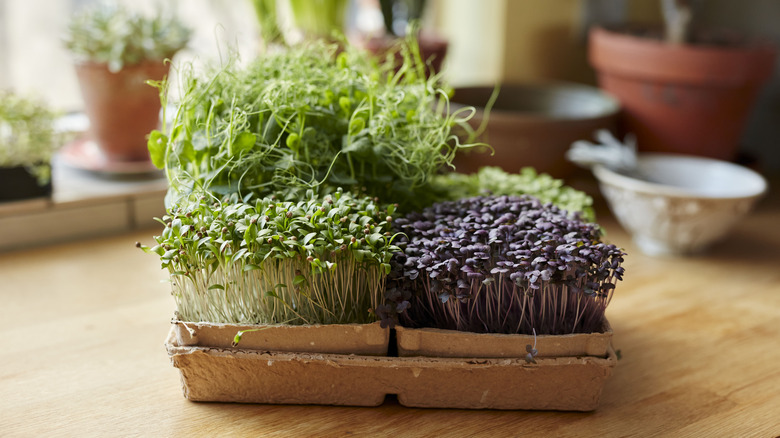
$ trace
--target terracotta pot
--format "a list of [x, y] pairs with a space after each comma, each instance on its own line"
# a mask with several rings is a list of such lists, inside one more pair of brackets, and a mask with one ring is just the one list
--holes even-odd
[[240, 331], [245, 331], [237, 346], [243, 349], [251, 349], [265, 351], [307, 353], [356, 354], [365, 355], [387, 355], [389, 340], [389, 329], [380, 327], [380, 323], [364, 324], [339, 324], [317, 325], [262, 325], [199, 323], [178, 321], [174, 321], [173, 325], [178, 345], [220, 348], [231, 348], [236, 334]]
[[392, 357], [305, 353], [278, 353], [246, 348], [217, 348], [179, 345], [173, 327], [165, 344], [173, 366], [180, 370], [184, 396], [191, 401], [209, 401], [255, 403], [375, 406], [382, 404], [387, 394], [396, 394], [401, 405], [417, 407], [477, 409], [519, 409], [589, 411], [597, 408], [603, 388], [617, 361], [615, 353], [610, 346], [605, 357], [574, 357], [538, 358], [536, 364], [530, 364], [521, 359], [475, 359], [412, 357]]
[[396, 327], [396, 334], [399, 356], [404, 357], [416, 356], [474, 358], [524, 358], [527, 354], [526, 346], [535, 344], [538, 351], [538, 357], [552, 357], [583, 356], [606, 357], [613, 333], [608, 321], [604, 319], [602, 329], [596, 333], [582, 333], [563, 335], [540, 335], [535, 338], [530, 335], [475, 333], [429, 328], [414, 328]]
[[84, 63], [76, 65], [76, 71], [85, 105], [85, 111], [90, 121], [89, 135], [109, 161], [149, 161], [146, 136], [154, 129], [158, 127], [161, 107], [158, 89], [146, 84], [147, 80], [161, 81], [169, 72], [169, 65], [159, 61], [149, 61], [136, 65], [126, 66], [117, 73], [110, 72], [106, 64]]
[[[424, 62], [430, 62], [431, 67], [434, 74], [441, 72], [443, 62], [448, 50], [448, 41], [441, 37], [435, 34], [427, 32], [421, 32], [418, 36], [418, 43], [421, 57]], [[388, 51], [401, 41], [397, 38], [386, 37], [380, 37], [368, 38], [360, 42], [363, 48], [377, 56], [384, 57]], [[400, 63], [402, 60], [398, 54], [397, 59]]]
[[[566, 177], [575, 167], [565, 159], [565, 153], [574, 141], [591, 138], [594, 132], [600, 129], [615, 130], [619, 105], [617, 101], [597, 88], [584, 85], [563, 83], [502, 85], [497, 99], [489, 114], [486, 129], [477, 140], [490, 145], [494, 151], [493, 155], [485, 148], [460, 151], [454, 161], [457, 171], [467, 173], [477, 172], [483, 166], [497, 166], [514, 174], [527, 165], [558, 178]], [[493, 91], [493, 87], [469, 87], [456, 89], [451, 101], [451, 109], [456, 110], [466, 106], [477, 107], [476, 115], [468, 122], [475, 129], [482, 124], [484, 109]]]
[[52, 185], [51, 181], [42, 186], [39, 185], [36, 177], [29, 172], [24, 166], [17, 166], [13, 167], [0, 167], [0, 197], [0, 202], [14, 201], [21, 200], [45, 197], [49, 197], [52, 192]]
[[728, 160], [735, 159], [744, 125], [757, 93], [773, 72], [775, 60], [775, 49], [763, 46], [739, 47], [717, 47], [698, 45], [669, 45], [664, 42], [594, 27], [590, 34], [589, 53], [590, 62], [597, 72], [600, 86], [619, 99], [624, 110], [622, 131], [636, 134], [640, 151], [675, 152]]

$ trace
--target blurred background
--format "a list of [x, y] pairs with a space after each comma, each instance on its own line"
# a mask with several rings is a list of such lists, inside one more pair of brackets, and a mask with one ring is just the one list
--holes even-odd
[[[633, 22], [661, 23], [662, 14], [659, 0], [427, 0], [423, 15], [423, 29], [438, 34], [449, 42], [449, 48], [444, 65], [445, 77], [454, 86], [466, 86], [558, 80], [596, 85], [596, 76], [587, 59], [587, 31], [594, 24]], [[71, 56], [62, 44], [62, 36], [72, 13], [98, 0], [1, 0], [0, 5], [0, 88], [38, 95], [60, 111], [81, 110], [82, 104]], [[177, 56], [177, 61], [214, 58], [224, 54], [226, 47], [237, 47], [243, 57], [248, 58], [258, 53], [260, 45], [259, 25], [250, 0], [188, 0], [163, 2], [166, 8], [175, 10], [179, 17], [196, 30], [187, 49]], [[728, 29], [750, 36], [780, 42], [780, 28], [776, 24], [780, 14], [780, 2], [773, 0], [699, 0], [696, 4], [695, 25]], [[780, 134], [780, 84], [776, 68], [773, 78], [763, 89], [755, 105], [742, 138], [742, 149], [766, 171], [777, 171], [780, 167], [780, 153], [777, 146]], [[350, 0], [346, 32], [351, 36], [383, 31], [378, 0]], [[154, 0], [119, 0], [132, 8], [152, 11], [158, 2]], [[282, 16], [285, 2], [279, 2]]]
[[[605, 128], [625, 135], [625, 122], [635, 110], [640, 117], [670, 115], [677, 131], [682, 131], [682, 144], [696, 146], [703, 155], [745, 164], [771, 179], [780, 172], [780, 72], [777, 57], [765, 56], [762, 77], [754, 87], [758, 96], [743, 108], [746, 117], [720, 114], [720, 121], [740, 119], [732, 140], [723, 124], [701, 116], [696, 130], [689, 126], [688, 117], [707, 113], [711, 107], [698, 84], [693, 87], [694, 106], [677, 105], [678, 84], [660, 84], [651, 80], [639, 84], [639, 100], [651, 101], [656, 114], [644, 114], [621, 96], [606, 94], [603, 73], [594, 68], [592, 30], [600, 27], [619, 28], [640, 23], [643, 29], [664, 27], [664, 2], [686, 5], [691, 11], [691, 28], [715, 30], [721, 45], [731, 49], [734, 36], [780, 48], [780, 0], [469, 0], [330, 0], [344, 5], [342, 29], [350, 43], [367, 47], [403, 34], [410, 18], [419, 19], [421, 39], [446, 47], [446, 55], [437, 55], [444, 80], [456, 90], [452, 102], [484, 107], [494, 86], [502, 85], [483, 140], [494, 147], [496, 154], [461, 154], [455, 161], [458, 171], [469, 173], [486, 166], [502, 166], [506, 172], [518, 172], [522, 166], [531, 166], [597, 197], [599, 191], [590, 173], [567, 161], [564, 154], [574, 140], [591, 139], [596, 129]], [[73, 15], [103, 0], [0, 0], [0, 89], [40, 99], [68, 120], [65, 128], [75, 135], [60, 140], [58, 156], [54, 155], [49, 197], [21, 203], [0, 201], [0, 250], [108, 233], [154, 225], [152, 217], [164, 215], [165, 176], [147, 161], [107, 162], [96, 149], [77, 139], [89, 125], [72, 55], [63, 42]], [[225, 60], [236, 51], [245, 62], [268, 50], [256, 6], [272, 2], [277, 9], [279, 28], [288, 42], [307, 37], [296, 19], [294, 5], [310, 13], [328, 0], [114, 0], [130, 9], [150, 15], [163, 11], [175, 15], [194, 31], [185, 49], [174, 55], [173, 66]], [[613, 68], [643, 74], [657, 63], [640, 59], [632, 48], [618, 55]], [[717, 62], [705, 63], [703, 76], [719, 77], [731, 74], [749, 78], [756, 69], [745, 63], [727, 67]], [[628, 128], [645, 129], [651, 136], [663, 130], [645, 118]], [[712, 144], [723, 138], [731, 150], [720, 155], [709, 153]], [[678, 72], [683, 61], [700, 55], [684, 55], [677, 64]], [[639, 150], [651, 150], [640, 136]], [[0, 188], [13, 185], [0, 176]], [[137, 142], [146, 155], [146, 139]], [[176, 77], [173, 73], [171, 91], [175, 94]], [[89, 226], [83, 222], [87, 215], [94, 219]]]

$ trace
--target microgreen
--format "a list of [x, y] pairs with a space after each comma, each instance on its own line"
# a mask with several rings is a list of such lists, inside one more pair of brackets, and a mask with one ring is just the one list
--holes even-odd
[[513, 196], [528, 195], [538, 198], [544, 203], [551, 203], [561, 209], [571, 212], [578, 212], [584, 220], [594, 221], [593, 199], [585, 193], [568, 186], [564, 185], [564, 181], [543, 173], [538, 173], [533, 167], [525, 167], [518, 173], [508, 173], [500, 168], [487, 166], [482, 168], [476, 173], [472, 174], [450, 173], [436, 176], [433, 183], [434, 195], [438, 201], [449, 200], [455, 200], [483, 195], [490, 195], [499, 196], [504, 195]]
[[87, 8], [72, 17], [64, 40], [66, 47], [81, 61], [88, 61], [107, 64], [111, 72], [117, 72], [125, 66], [139, 63], [145, 60], [163, 60], [171, 57], [186, 45], [192, 31], [176, 18], [161, 11], [153, 16], [146, 16], [114, 2], [100, 4]]
[[535, 358], [538, 354], [538, 350], [536, 349], [537, 341], [537, 337], [535, 329], [533, 329], [534, 345], [529, 345], [531, 344], [526, 345], [526, 351], [527, 353], [525, 357], [525, 361], [530, 364], [531, 363], [535, 364], [537, 363]]
[[160, 221], [165, 225], [162, 234], [154, 238], [158, 244], [151, 248], [138, 244], [141, 248], [160, 257], [163, 268], [168, 269], [179, 316], [182, 320], [230, 323], [285, 323], [292, 324], [363, 323], [375, 320], [375, 310], [382, 297], [385, 278], [389, 272], [391, 255], [399, 249], [392, 244], [391, 223], [396, 206], [381, 207], [371, 198], [356, 198], [338, 191], [320, 198], [310, 193], [305, 200], [293, 202], [268, 197], [253, 201], [239, 199], [234, 195], [219, 200], [206, 194], [172, 208]]
[[597, 331], [601, 326], [604, 312], [611, 298], [616, 281], [622, 279], [624, 253], [613, 245], [601, 243], [599, 225], [582, 221], [577, 213], [572, 214], [532, 197], [489, 196], [437, 203], [421, 212], [410, 214], [395, 221], [395, 228], [404, 234], [397, 243], [404, 249], [392, 258], [393, 269], [388, 282], [387, 303], [378, 310], [385, 322], [400, 314], [401, 323], [410, 326], [427, 326], [476, 332], [558, 334]]
[[54, 113], [43, 103], [30, 98], [26, 98], [9, 91], [0, 91], [0, 167], [9, 167], [24, 166], [30, 173], [36, 177], [39, 185], [45, 185], [51, 180], [50, 165], [51, 158], [55, 150]]
[[450, 164], [457, 149], [463, 146], [451, 132], [453, 125], [466, 125], [466, 110], [449, 113], [447, 94], [439, 85], [439, 77], [427, 78], [415, 44], [411, 43], [398, 47], [404, 63], [396, 67], [394, 55], [380, 63], [358, 49], [314, 41], [264, 56], [244, 68], [234, 60], [198, 75], [190, 68], [180, 69], [181, 96], [171, 126], [151, 134], [149, 142], [150, 154], [156, 166], [166, 169], [171, 185], [171, 199], [186, 195], [190, 190], [203, 189], [219, 195], [234, 193], [259, 197], [275, 194], [284, 199], [299, 199], [309, 189], [323, 196], [338, 187], [398, 204], [405, 212], [425, 205], [419, 193], [428, 190], [433, 174]]

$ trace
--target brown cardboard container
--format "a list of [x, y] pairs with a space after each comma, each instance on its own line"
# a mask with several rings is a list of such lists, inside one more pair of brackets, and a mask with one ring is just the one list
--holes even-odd
[[177, 345], [222, 348], [230, 348], [237, 333], [243, 331], [238, 347], [244, 350], [307, 353], [353, 354], [366, 355], [387, 355], [389, 340], [389, 329], [380, 327], [379, 322], [368, 324], [335, 324], [294, 326], [296, 325], [252, 325], [188, 322], [173, 320], [173, 331], [176, 337]]
[[401, 378], [405, 383], [404, 389], [398, 395], [399, 403], [409, 407], [478, 409], [592, 411], [598, 407], [603, 388], [617, 361], [615, 353], [610, 346], [607, 357], [576, 357], [536, 358], [537, 364], [526, 363], [523, 359], [487, 359], [399, 358], [405, 365], [399, 368], [405, 373]]
[[431, 328], [412, 329], [396, 326], [398, 353], [401, 357], [419, 356], [471, 358], [524, 358], [527, 353], [526, 346], [535, 344], [538, 351], [538, 357], [584, 356], [605, 357], [610, 346], [613, 332], [608, 320], [604, 318], [601, 332], [586, 334], [552, 335], [538, 335], [535, 342], [532, 335], [473, 333]]
[[377, 406], [383, 402], [386, 394], [397, 394], [399, 402], [405, 406], [420, 407], [480, 409], [513, 409], [591, 411], [597, 408], [603, 386], [616, 363], [615, 352], [610, 347], [605, 357], [578, 357], [538, 358], [536, 364], [530, 364], [521, 359], [477, 359], [369, 356], [303, 353], [280, 353], [233, 348], [218, 348], [178, 345], [175, 328], [171, 328], [166, 346], [173, 365], [180, 370], [184, 396], [193, 401], [208, 401], [285, 404], [317, 404], [363, 406]]

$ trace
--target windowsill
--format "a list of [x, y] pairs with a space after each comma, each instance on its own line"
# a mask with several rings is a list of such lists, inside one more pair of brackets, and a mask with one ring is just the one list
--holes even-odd
[[56, 155], [53, 164], [53, 192], [51, 198], [44, 198], [14, 202], [0, 203], [0, 251], [4, 251], [71, 240], [119, 233], [134, 229], [153, 226], [155, 217], [165, 215], [164, 198], [167, 188], [167, 181], [162, 173], [125, 176], [102, 175], [71, 168], [62, 163]]

